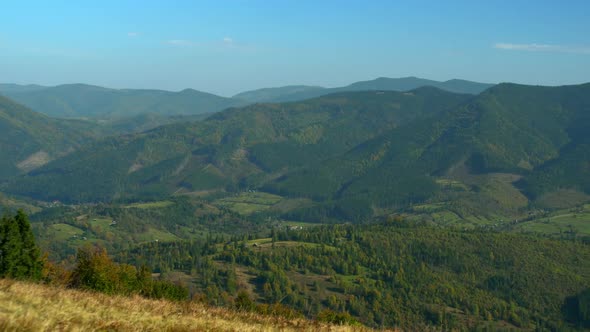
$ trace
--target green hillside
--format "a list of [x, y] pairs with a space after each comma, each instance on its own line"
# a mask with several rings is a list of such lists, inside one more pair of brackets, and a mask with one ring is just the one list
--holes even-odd
[[[386, 92], [364, 92], [332, 95], [300, 103], [255, 105], [216, 114], [201, 122], [170, 125], [140, 134], [108, 139], [85, 147], [74, 153], [12, 182], [8, 187], [11, 192], [46, 200], [56, 199], [68, 202], [107, 201], [118, 199], [160, 198], [176, 192], [196, 192], [206, 190], [235, 190], [241, 187], [257, 187], [286, 173], [341, 154], [374, 137], [418, 118], [440, 112], [471, 97], [464, 95], [457, 95], [430, 88], [426, 88], [410, 93]], [[67, 188], [59, 184], [67, 184]]]
[[56, 120], [35, 112], [8, 99], [0, 96], [0, 180], [34, 169], [58, 157], [65, 155], [82, 144], [90, 141], [94, 133], [88, 131], [93, 126], [75, 121], [64, 121]]
[[[320, 199], [340, 201], [336, 204], [328, 202], [324, 208], [315, 212], [315, 218], [328, 214], [335, 214], [345, 219], [366, 217], [372, 214], [375, 207], [402, 206], [434, 199], [443, 200], [457, 200], [457, 194], [444, 192], [437, 179], [444, 178], [466, 182], [460, 190], [484, 200], [481, 184], [474, 180], [473, 175], [484, 175], [501, 172], [517, 176], [524, 176], [523, 182], [531, 188], [542, 185], [549, 191], [565, 187], [587, 190], [584, 186], [588, 172], [580, 166], [588, 162], [581, 150], [567, 160], [570, 146], [582, 143], [587, 134], [582, 134], [578, 128], [589, 128], [590, 124], [584, 117], [588, 108], [584, 106], [590, 99], [590, 85], [555, 88], [533, 87], [504, 84], [493, 88], [460, 106], [434, 116], [426, 120], [422, 119], [392, 130], [349, 151], [345, 154], [325, 161], [319, 165], [291, 173], [266, 186], [267, 190], [287, 195], [313, 196]], [[496, 201], [516, 188], [509, 185], [493, 197]], [[551, 176], [551, 182], [537, 175]], [[549, 168], [556, 168], [552, 173], [542, 171]], [[480, 209], [478, 215], [486, 211]], [[565, 171], [566, 164], [570, 172]]]
[[[32, 227], [38, 243], [49, 255], [52, 260], [60, 261], [75, 255], [77, 249], [90, 245], [99, 245], [108, 250], [114, 252], [130, 248], [144, 243], [159, 242], [191, 241], [204, 239], [213, 234], [219, 238], [240, 235], [246, 230], [255, 233], [260, 233], [268, 231], [268, 225], [263, 225], [255, 218], [247, 218], [219, 204], [212, 204], [196, 197], [180, 196], [161, 201], [154, 201], [145, 203], [119, 204], [93, 204], [70, 206], [59, 204], [52, 204], [41, 209], [37, 208], [31, 216]], [[0, 204], [5, 205], [5, 199], [0, 195]]]
[[161, 199], [173, 194], [227, 192], [257, 189], [294, 200], [304, 199], [312, 202], [281, 211], [284, 218], [310, 221], [361, 220], [422, 203], [446, 204], [445, 210], [468, 219], [472, 216], [485, 219], [474, 224], [516, 217], [543, 195], [565, 189], [588, 193], [588, 143], [590, 84], [559, 87], [539, 87], [500, 83], [477, 96], [454, 94], [430, 87], [404, 92], [375, 91], [338, 93], [302, 102], [275, 104], [259, 104], [218, 113], [199, 123], [181, 123], [162, 127], [143, 133], [108, 139], [94, 144], [10, 182], [5, 187], [9, 192], [39, 199], [78, 202], [149, 199]]
[[38, 87], [28, 88], [24, 86], [4, 85], [0, 86], [0, 93], [27, 106], [36, 111], [53, 117], [72, 118], [98, 117], [103, 118], [121, 118], [134, 116], [143, 113], [154, 113], [164, 115], [190, 115], [220, 111], [226, 108], [244, 103], [239, 101], [189, 89], [178, 92], [155, 90], [112, 89], [82, 84], [69, 84], [52, 87]]

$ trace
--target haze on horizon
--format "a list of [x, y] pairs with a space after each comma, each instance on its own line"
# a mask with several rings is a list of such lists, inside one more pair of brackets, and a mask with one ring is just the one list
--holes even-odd
[[188, 88], [229, 96], [250, 89], [298, 84], [334, 87], [383, 76], [396, 77], [414, 76], [438, 80], [457, 78], [489, 83], [506, 82], [546, 85], [576, 84], [590, 81], [590, 40], [588, 36], [590, 1], [569, 1], [565, 4], [555, 1], [496, 1], [488, 3], [473, 1], [370, 1], [273, 1], [250, 1], [176, 1], [173, 6], [164, 1], [51, 1], [24, 1], [3, 3], [3, 18], [0, 22], [0, 83], [55, 85], [69, 83], [84, 83], [116, 88], [152, 88], [178, 91]]

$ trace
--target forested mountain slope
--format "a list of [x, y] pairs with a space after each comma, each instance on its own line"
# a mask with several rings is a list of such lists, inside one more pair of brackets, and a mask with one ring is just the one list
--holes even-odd
[[378, 135], [415, 119], [440, 112], [471, 97], [466, 95], [457, 95], [430, 88], [425, 88], [411, 93], [387, 92], [365, 92], [338, 94], [298, 103], [253, 105], [245, 108], [228, 110], [197, 123], [184, 123], [161, 127], [145, 133], [107, 139], [89, 146], [11, 183], [8, 189], [13, 192], [42, 199], [70, 201], [94, 201], [130, 197], [163, 197], [179, 190], [194, 191], [258, 186], [295, 169], [309, 165], [314, 165], [325, 158], [337, 156]]
[[35, 112], [4, 97], [0, 97], [0, 180], [31, 170], [71, 151], [82, 144], [91, 141], [92, 133], [88, 131], [87, 124], [74, 121], [64, 121], [56, 120]]
[[[532, 189], [541, 186], [547, 190], [555, 190], [563, 186], [581, 189], [589, 174], [579, 167], [586, 162], [585, 155], [581, 150], [576, 154], [578, 161], [558, 161], [566, 157], [574, 145], [583, 151], [589, 135], [584, 129], [590, 128], [588, 119], [590, 98], [590, 84], [555, 88], [522, 86], [511, 84], [501, 84], [462, 104], [430, 118], [418, 120], [373, 139], [341, 156], [325, 161], [321, 165], [290, 174], [269, 187], [284, 194], [299, 195], [314, 195], [325, 198], [334, 197], [354, 197], [373, 204], [404, 204], [423, 200], [433, 195], [437, 191], [436, 176], [450, 175], [458, 166], [466, 166], [471, 173], [480, 174], [499, 172], [515, 173], [525, 176], [524, 182]], [[551, 186], [542, 176], [534, 175], [550, 167], [558, 167], [551, 177]], [[563, 172], [565, 165], [580, 170], [571, 173]], [[534, 169], [530, 179], [526, 177]], [[570, 180], [575, 177], [579, 183]]]
[[[588, 193], [587, 146], [589, 122], [590, 84], [559, 87], [537, 87], [501, 83], [477, 96], [455, 94], [428, 87], [406, 92], [386, 92], [382, 91], [338, 93], [302, 102], [278, 104], [259, 104], [221, 112], [200, 123], [185, 123], [162, 127], [145, 133], [109, 139], [95, 144], [13, 181], [4, 188], [13, 193], [46, 200], [56, 199], [72, 202], [109, 201], [115, 199], [136, 199], [161, 198], [171, 194], [217, 190], [235, 191], [245, 189], [259, 189], [285, 196], [311, 199], [317, 203], [318, 215], [330, 215], [342, 219], [361, 219], [372, 215], [375, 208], [398, 208], [425, 201], [447, 199], [440, 181], [454, 180], [473, 197], [481, 196], [480, 188], [466, 180], [471, 176], [486, 176], [501, 173], [520, 180], [517, 185], [532, 199], [542, 194], [566, 188]], [[512, 191], [519, 191], [507, 183]]]

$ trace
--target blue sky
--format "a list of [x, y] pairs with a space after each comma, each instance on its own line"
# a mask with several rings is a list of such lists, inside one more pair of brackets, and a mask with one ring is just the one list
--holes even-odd
[[3, 2], [0, 24], [0, 82], [52, 85], [79, 82], [117, 88], [154, 88], [172, 90], [191, 88], [228, 96], [247, 89], [295, 84], [338, 86], [382, 76], [391, 77], [415, 76], [439, 80], [458, 78], [494, 83], [507, 81], [529, 84], [554, 85], [590, 82], [590, 1], [497, 0], [493, 1], [368, 1], [325, 0], [205, 1], [108, 1], [32, 1], [20, 0]]

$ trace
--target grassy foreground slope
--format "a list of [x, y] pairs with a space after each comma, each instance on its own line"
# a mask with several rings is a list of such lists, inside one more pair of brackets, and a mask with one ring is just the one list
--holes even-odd
[[139, 297], [130, 297], [112, 296], [7, 280], [0, 280], [0, 330], [5, 331], [18, 330], [37, 331], [171, 331], [272, 331], [280, 329], [286, 331], [294, 330], [313, 331], [366, 331], [366, 328], [358, 327], [328, 325], [306, 320], [289, 320], [282, 318], [232, 311], [225, 309], [208, 307], [197, 303], [178, 303], [159, 300], [150, 300]]

